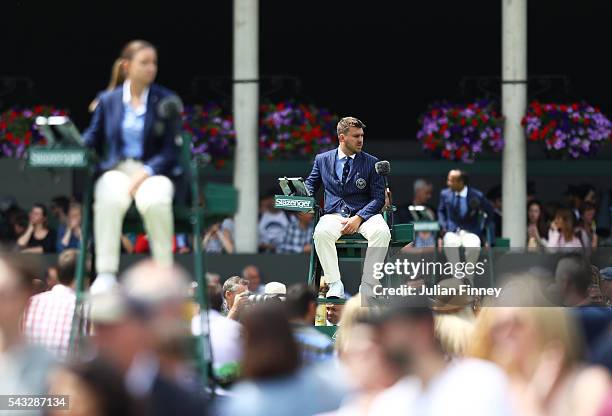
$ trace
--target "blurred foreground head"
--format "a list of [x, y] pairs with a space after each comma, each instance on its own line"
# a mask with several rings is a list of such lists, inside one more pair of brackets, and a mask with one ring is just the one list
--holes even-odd
[[245, 355], [242, 368], [244, 377], [255, 380], [270, 379], [287, 376], [295, 373], [300, 366], [300, 357], [298, 347], [296, 343], [289, 323], [285, 315], [283, 306], [277, 303], [264, 303], [253, 305], [249, 310], [243, 321], [245, 333]]
[[34, 275], [26, 266], [15, 259], [16, 258], [0, 254], [0, 351], [7, 349], [14, 343], [18, 342], [20, 335], [20, 324], [22, 315], [32, 293], [32, 283], [34, 279]]
[[113, 292], [92, 297], [91, 318], [95, 326], [94, 341], [100, 355], [115, 363], [124, 371], [128, 369], [133, 359], [138, 353], [146, 351], [153, 352], [164, 348], [168, 343], [185, 336], [189, 332], [184, 313], [184, 306], [190, 290], [188, 275], [181, 268], [161, 266], [151, 261], [144, 261], [127, 270], [124, 275], [121, 286]]

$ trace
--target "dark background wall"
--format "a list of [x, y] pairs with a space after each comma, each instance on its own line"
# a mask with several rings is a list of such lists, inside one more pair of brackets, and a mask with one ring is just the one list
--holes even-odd
[[[417, 117], [433, 99], [458, 98], [458, 82], [463, 76], [499, 75], [501, 65], [501, 0], [402, 2], [397, 1], [359, 2], [352, 0], [318, 0], [304, 1], [260, 0], [261, 75], [286, 74], [298, 76], [303, 84], [301, 95], [342, 115], [353, 114], [367, 121], [369, 138], [414, 139]], [[35, 96], [25, 96], [22, 90], [4, 99], [4, 106], [19, 102], [47, 102], [70, 108], [79, 125], [84, 128], [88, 120], [86, 105], [107, 84], [110, 67], [123, 44], [133, 38], [146, 38], [158, 46], [160, 62], [159, 82], [177, 91], [189, 102], [200, 102], [217, 96], [205, 88], [199, 96], [192, 96], [191, 81], [194, 76], [231, 76], [232, 50], [232, 0], [198, 1], [67, 1], [3, 0], [1, 9], [0, 37], [2, 44], [0, 75], [26, 75], [35, 81]], [[537, 0], [529, 2], [529, 71], [531, 75], [558, 73], [570, 75], [572, 82], [571, 95], [600, 105], [610, 114], [612, 103], [608, 46], [612, 2], [597, 0]], [[290, 88], [278, 95], [294, 95]]]

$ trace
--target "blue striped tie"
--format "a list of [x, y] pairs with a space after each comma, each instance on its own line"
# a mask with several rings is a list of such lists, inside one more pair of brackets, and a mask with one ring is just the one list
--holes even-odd
[[344, 186], [348, 177], [350, 170], [350, 166], [351, 158], [347, 157], [344, 164], [342, 175], [342, 186]]

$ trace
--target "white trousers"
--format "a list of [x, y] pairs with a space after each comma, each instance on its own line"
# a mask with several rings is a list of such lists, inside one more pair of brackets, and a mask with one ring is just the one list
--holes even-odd
[[478, 260], [480, 253], [481, 242], [479, 237], [475, 234], [467, 232], [464, 229], [457, 232], [448, 232], [444, 234], [443, 245], [444, 252], [449, 262], [460, 263], [459, 247], [465, 247], [465, 258], [466, 262], [476, 263]]
[[[119, 269], [120, 241], [124, 217], [132, 202], [132, 198], [129, 194], [129, 187], [132, 174], [142, 168], [142, 163], [134, 161], [124, 161], [112, 170], [105, 172], [96, 182], [94, 192], [94, 228], [96, 259], [96, 268], [98, 273], [117, 273]], [[173, 185], [169, 178], [159, 175], [155, 175], [144, 180], [139, 187], [134, 196], [135, 205], [144, 221], [144, 226], [149, 238], [149, 242], [154, 260], [162, 265], [171, 265], [173, 260], [172, 247], [174, 228], [172, 205], [174, 190]]]
[[[335, 243], [341, 237], [342, 221], [345, 218], [338, 214], [328, 214], [321, 217], [314, 230], [314, 241], [317, 254], [323, 270], [324, 277], [324, 281], [328, 283], [336, 282], [341, 279], [338, 262], [338, 258]], [[372, 277], [372, 271], [371, 264], [378, 262], [384, 262], [391, 237], [388, 225], [380, 213], [371, 217], [360, 225], [358, 232], [362, 234], [368, 241], [368, 248], [366, 253], [362, 283], [375, 284], [376, 282]]]

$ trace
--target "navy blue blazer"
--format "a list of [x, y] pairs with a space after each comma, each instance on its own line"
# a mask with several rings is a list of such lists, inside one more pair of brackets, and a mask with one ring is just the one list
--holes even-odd
[[[98, 168], [102, 171], [109, 170], [115, 166], [123, 159], [122, 150], [123, 146], [121, 125], [124, 115], [123, 92], [122, 85], [113, 90], [102, 93], [99, 97], [99, 101], [89, 126], [83, 135], [86, 146], [94, 148], [101, 161]], [[161, 99], [175, 94], [171, 91], [156, 84], [151, 84], [149, 91], [144, 127], [143, 153], [142, 162], [153, 170], [154, 174], [171, 176], [177, 164], [179, 149], [175, 142], [178, 124], [161, 118], [158, 112], [158, 105]]]
[[337, 156], [337, 148], [317, 155], [315, 159], [312, 171], [304, 184], [313, 196], [323, 183], [325, 193], [325, 201], [324, 214], [341, 213], [344, 207], [350, 216], [358, 215], [366, 221], [372, 216], [380, 213], [385, 201], [384, 179], [375, 170], [374, 164], [379, 160], [370, 154], [363, 152], [357, 153], [352, 163], [350, 172], [344, 187], [341, 183], [341, 178], [337, 177], [334, 166]]
[[438, 219], [441, 229], [445, 231], [454, 232], [460, 229], [481, 236], [484, 224], [480, 221], [479, 210], [487, 213], [487, 223], [493, 219], [494, 210], [491, 204], [484, 196], [482, 192], [472, 187], [468, 186], [468, 190], [466, 198], [467, 208], [467, 213], [463, 216], [453, 207], [454, 192], [448, 188], [441, 190], [438, 211]]

